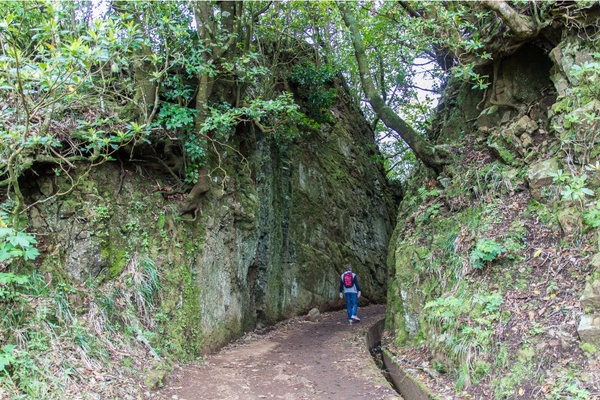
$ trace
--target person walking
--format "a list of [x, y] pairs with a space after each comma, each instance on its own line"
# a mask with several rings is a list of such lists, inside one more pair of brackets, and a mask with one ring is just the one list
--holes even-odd
[[361, 292], [358, 280], [357, 275], [352, 272], [352, 267], [349, 263], [346, 267], [346, 272], [341, 275], [340, 288], [340, 298], [342, 298], [345, 293], [348, 316], [348, 320], [351, 325], [353, 321], [361, 321], [357, 316], [358, 298], [361, 297]]

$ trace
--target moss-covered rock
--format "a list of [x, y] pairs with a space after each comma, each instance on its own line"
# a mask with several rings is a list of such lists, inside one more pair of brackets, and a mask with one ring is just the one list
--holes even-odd
[[558, 210], [556, 214], [561, 227], [563, 231], [566, 235], [572, 235], [578, 228], [581, 224], [581, 211], [576, 207], [566, 207]]
[[[359, 110], [350, 104], [339, 101], [334, 106], [331, 118], [317, 131], [308, 130], [299, 139], [282, 143], [249, 126], [240, 129], [218, 159], [214, 154], [208, 162], [220, 166], [209, 173], [209, 190], [205, 195], [201, 211], [196, 216], [178, 215], [178, 200], [156, 192], [173, 184], [170, 177], [139, 169], [134, 163], [106, 163], [89, 171], [82, 168], [82, 176], [71, 191], [68, 177], [42, 178], [31, 183], [30, 201], [45, 200], [30, 208], [29, 217], [33, 230], [44, 234], [45, 249], [39, 261], [39, 271], [73, 283], [101, 281], [108, 282], [121, 276], [136, 254], [147, 256], [156, 263], [161, 279], [160, 300], [155, 304], [150, 342], [160, 354], [169, 354], [183, 360], [192, 360], [254, 329], [257, 323], [272, 324], [286, 317], [302, 314], [315, 307], [324, 310], [344, 306], [338, 296], [339, 281], [344, 265], [350, 263], [358, 274], [365, 302], [381, 302], [385, 300], [387, 277], [386, 256], [390, 232], [394, 224], [395, 204], [381, 165], [373, 161], [377, 152], [372, 131]], [[234, 149], [244, 146], [247, 156], [245, 162]], [[60, 191], [67, 191], [68, 195], [44, 200]]]
[[600, 313], [600, 280], [591, 276], [586, 282], [586, 284], [580, 300], [580, 305], [584, 312], [589, 313]]
[[553, 181], [561, 166], [561, 162], [557, 156], [531, 165], [528, 170], [527, 177], [530, 191], [533, 198], [537, 201], [545, 204], [557, 199], [556, 193], [556, 189], [553, 190]]
[[[451, 80], [445, 90], [428, 136], [441, 142], [455, 141], [456, 165], [449, 167], [439, 176], [431, 176], [421, 166], [414, 169], [406, 183], [395, 230], [390, 240], [387, 326], [393, 330], [397, 346], [428, 348], [434, 360], [451, 373], [460, 388], [486, 381], [489, 373], [497, 375], [490, 384], [497, 398], [511, 398], [523, 395], [516, 387], [533, 384], [536, 378], [535, 368], [542, 362], [541, 350], [548, 346], [561, 346], [565, 354], [572, 351], [575, 338], [574, 320], [568, 322], [569, 335], [554, 341], [557, 332], [540, 327], [554, 324], [559, 307], [551, 310], [552, 299], [561, 296], [561, 301], [574, 303], [570, 316], [581, 316], [580, 303], [590, 314], [582, 319], [579, 335], [589, 349], [597, 348], [598, 323], [596, 313], [599, 290], [594, 280], [589, 280], [579, 303], [581, 283], [594, 267], [587, 266], [589, 253], [597, 251], [598, 237], [590, 227], [583, 229], [582, 216], [594, 202], [590, 193], [596, 191], [594, 162], [599, 153], [590, 140], [591, 126], [584, 121], [594, 120], [600, 109], [595, 98], [597, 83], [592, 79], [570, 79], [571, 67], [590, 59], [597, 43], [587, 43], [572, 36], [553, 50], [552, 60], [531, 44], [524, 46], [520, 52], [503, 60], [494, 54], [495, 68], [485, 67], [478, 72], [494, 77], [493, 86], [483, 94]], [[568, 184], [581, 195], [570, 202], [559, 201]], [[561, 245], [563, 250], [575, 248], [568, 258], [559, 258]], [[455, 127], [469, 127], [457, 142]], [[560, 280], [577, 280], [580, 285], [565, 284], [561, 290]], [[477, 102], [460, 103], [459, 98], [479, 98]], [[570, 171], [559, 179], [554, 179], [564, 168]], [[557, 271], [554, 278], [547, 278], [546, 270]], [[514, 325], [515, 319], [526, 325], [526, 330]], [[548, 74], [554, 62], [551, 74], [556, 87], [552, 87]], [[581, 196], [584, 179], [587, 196]], [[558, 101], [554, 107], [555, 90], [559, 93]]]

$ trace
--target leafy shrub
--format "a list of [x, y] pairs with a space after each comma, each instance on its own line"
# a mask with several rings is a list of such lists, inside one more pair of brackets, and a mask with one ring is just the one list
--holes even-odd
[[37, 242], [33, 236], [23, 232], [16, 232], [11, 228], [4, 227], [0, 229], [0, 262], [22, 257], [26, 260], [31, 260], [38, 256], [39, 254], [38, 250], [33, 246]]
[[482, 268], [486, 262], [490, 262], [494, 260], [497, 256], [507, 251], [506, 248], [499, 244], [495, 241], [490, 239], [480, 239], [477, 243], [475, 249], [471, 252], [470, 257], [472, 261], [475, 268]]
[[583, 222], [590, 227], [595, 229], [600, 227], [600, 202], [596, 202], [593, 206], [589, 207], [584, 213], [583, 218]]
[[191, 128], [195, 117], [198, 111], [197, 110], [171, 103], [165, 102], [162, 105], [158, 114], [158, 124], [164, 124], [167, 129], [187, 128]]
[[323, 110], [328, 110], [336, 99], [337, 95], [335, 89], [331, 88], [325, 88], [326, 85], [332, 82], [337, 72], [335, 68], [330, 64], [326, 64], [317, 68], [313, 63], [308, 63], [301, 66], [296, 66], [292, 74], [288, 78], [289, 81], [298, 85], [307, 91], [307, 100], [306, 104], [308, 117], [312, 118], [318, 122], [326, 122], [328, 118], [327, 114], [323, 114]]

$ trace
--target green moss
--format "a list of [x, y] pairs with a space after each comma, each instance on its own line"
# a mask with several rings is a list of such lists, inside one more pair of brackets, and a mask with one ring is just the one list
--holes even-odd
[[281, 268], [275, 267], [270, 270], [267, 279], [267, 286], [269, 289], [265, 296], [265, 318], [268, 323], [273, 324], [281, 318], [282, 312], [279, 299], [280, 299], [283, 288], [283, 280]]
[[481, 381], [487, 376], [491, 369], [491, 365], [483, 360], [476, 360], [473, 367], [473, 372], [471, 376], [472, 384], [475, 385]]
[[162, 212], [159, 216], [158, 220], [156, 224], [157, 229], [160, 230], [164, 228], [166, 219], [165, 218], [165, 214], [163, 213]]
[[533, 359], [536, 354], [535, 350], [532, 348], [525, 345], [523, 348], [518, 351], [518, 358], [523, 361], [525, 362], [529, 362]]
[[586, 343], [580, 342], [580, 346], [579, 344], [580, 349], [586, 353], [586, 355], [591, 356], [598, 354], [598, 349], [593, 345], [589, 343]]
[[110, 277], [115, 277], [119, 275], [122, 271], [129, 261], [128, 253], [124, 250], [118, 250], [114, 255], [113, 260], [110, 265], [109, 270]]
[[498, 137], [494, 136], [490, 136], [487, 140], [487, 144], [490, 149], [494, 152], [496, 156], [500, 158], [504, 163], [508, 164], [512, 164], [515, 160], [515, 156], [502, 142]]
[[47, 272], [52, 273], [54, 282], [69, 282], [70, 278], [62, 265], [60, 257], [58, 254], [50, 254], [43, 259], [42, 264], [39, 268], [40, 272]]

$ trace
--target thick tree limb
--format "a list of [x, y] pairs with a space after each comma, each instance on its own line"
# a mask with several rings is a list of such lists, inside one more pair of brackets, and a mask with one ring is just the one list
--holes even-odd
[[266, 5], [266, 6], [261, 9], [258, 10], [252, 14], [252, 21], [254, 22], [258, 22], [258, 17], [262, 14], [266, 12], [270, 7], [272, 5], [273, 1], [269, 1]]
[[535, 37], [539, 31], [536, 26], [536, 24], [527, 17], [522, 15], [517, 12], [504, 1], [502, 0], [481, 0], [481, 4], [485, 7], [497, 13], [502, 20], [510, 29], [515, 34], [514, 39], [520, 41]]
[[405, 9], [410, 16], [414, 18], [421, 18], [422, 16], [406, 1], [399, 1], [398, 3], [400, 4], [403, 9]]
[[369, 68], [363, 39], [360, 33], [355, 19], [344, 3], [338, 3], [343, 19], [351, 34], [351, 38], [355, 51], [355, 55], [359, 68], [361, 84], [367, 98], [376, 113], [387, 126], [397, 132], [410, 147], [418, 158], [426, 165], [438, 172], [442, 172], [443, 166], [451, 162], [448, 152], [438, 148], [429, 143], [424, 139], [409, 125], [390, 108], [380, 96], [373, 82]]

